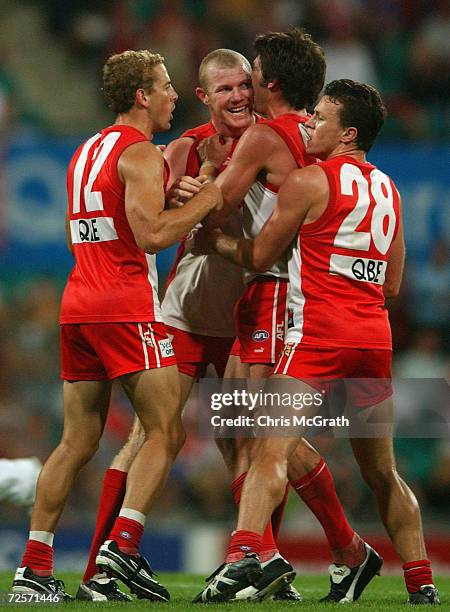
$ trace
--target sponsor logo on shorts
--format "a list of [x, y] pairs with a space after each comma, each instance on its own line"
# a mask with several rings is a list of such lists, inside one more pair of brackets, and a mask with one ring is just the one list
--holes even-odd
[[284, 341], [285, 331], [284, 323], [282, 322], [276, 324], [276, 338], [281, 341]]
[[153, 343], [150, 330], [145, 332], [143, 332], [142, 337], [145, 342], [149, 347], [153, 348]]
[[288, 357], [293, 349], [293, 345], [289, 343], [284, 346], [280, 353], [280, 359], [283, 355], [287, 357]]
[[252, 335], [252, 339], [257, 342], [263, 342], [268, 340], [270, 336], [268, 331], [260, 329], [261, 330], [256, 330]]
[[166, 339], [160, 340], [159, 339], [158, 343], [160, 350], [162, 358], [166, 358], [174, 356], [174, 351], [171, 342], [169, 338]]

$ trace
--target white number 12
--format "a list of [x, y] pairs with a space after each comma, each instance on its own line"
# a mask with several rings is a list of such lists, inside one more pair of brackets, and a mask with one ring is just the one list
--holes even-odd
[[[120, 137], [121, 132], [111, 132], [106, 136], [95, 150], [92, 159], [95, 160], [90, 171], [87, 183], [84, 189], [84, 197], [86, 212], [104, 210], [101, 192], [92, 191], [92, 186], [108, 156], [111, 152], [114, 146]], [[102, 135], [96, 134], [87, 141], [84, 145], [75, 166], [74, 171], [73, 198], [73, 213], [80, 213], [81, 185], [89, 151], [91, 147]]]

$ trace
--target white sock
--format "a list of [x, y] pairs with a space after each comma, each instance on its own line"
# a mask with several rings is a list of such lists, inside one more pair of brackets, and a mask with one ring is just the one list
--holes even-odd
[[122, 508], [119, 513], [119, 516], [133, 520], [138, 522], [144, 526], [145, 524], [146, 519], [146, 515], [136, 510], [128, 508]]
[[49, 532], [45, 531], [30, 531], [29, 534], [29, 539], [32, 540], [38, 541], [52, 547], [54, 538], [54, 533]]

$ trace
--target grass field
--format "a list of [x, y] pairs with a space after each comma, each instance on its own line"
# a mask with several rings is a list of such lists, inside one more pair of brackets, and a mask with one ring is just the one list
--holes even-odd
[[[192, 604], [191, 599], [201, 588], [204, 583], [202, 577], [186, 574], [161, 574], [158, 579], [170, 590], [172, 598], [169, 603], [155, 603], [144, 600], [137, 600], [132, 603], [108, 603], [70, 602], [63, 605], [70, 610], [84, 610], [88, 608], [105, 609], [124, 607], [132, 610], [153, 608], [183, 610], [202, 610], [202, 604]], [[306, 600], [302, 603], [283, 603], [267, 601], [259, 603], [232, 603], [212, 604], [208, 605], [208, 610], [244, 610], [255, 606], [258, 612], [273, 611], [279, 609], [289, 609], [300, 607], [303, 612], [330, 611], [334, 604], [319, 604], [317, 600], [328, 592], [328, 579], [324, 576], [300, 576], [294, 583]], [[356, 610], [389, 611], [404, 611], [409, 609], [405, 603], [407, 597], [401, 577], [383, 577], [375, 578], [367, 588], [359, 602], [353, 605]], [[450, 578], [436, 578], [435, 582], [440, 591], [442, 603], [440, 610], [450, 610]], [[63, 574], [57, 576], [65, 581], [67, 591], [72, 594], [77, 591], [80, 574]], [[0, 576], [0, 590], [3, 594], [9, 591], [13, 574], [3, 572]], [[30, 607], [30, 604], [0, 604], [0, 610], [9, 610], [13, 607]], [[44, 604], [33, 604], [33, 608], [41, 610], [54, 610], [55, 606]]]

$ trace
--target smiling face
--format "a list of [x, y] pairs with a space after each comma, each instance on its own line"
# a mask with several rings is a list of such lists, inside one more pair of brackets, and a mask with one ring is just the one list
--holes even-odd
[[352, 135], [356, 137], [356, 132], [355, 128], [347, 128], [342, 126], [341, 121], [341, 112], [342, 104], [331, 100], [327, 96], [323, 96], [315, 107], [314, 112], [310, 119], [305, 124], [310, 139], [306, 146], [307, 153], [323, 160], [329, 157], [342, 145], [346, 146], [350, 145], [354, 139]]
[[205, 75], [206, 83], [206, 88], [197, 88], [196, 93], [199, 98], [209, 109], [212, 120], [217, 130], [225, 136], [238, 137], [253, 121], [252, 113], [253, 109], [253, 92], [250, 74], [241, 63], [232, 68], [222, 68], [213, 62], [207, 66]]
[[148, 112], [153, 128], [153, 132], [165, 131], [171, 128], [172, 115], [178, 95], [172, 85], [166, 67], [162, 64], [158, 64], [153, 69], [153, 84], [151, 90], [144, 92], [149, 102], [148, 108]]

